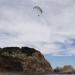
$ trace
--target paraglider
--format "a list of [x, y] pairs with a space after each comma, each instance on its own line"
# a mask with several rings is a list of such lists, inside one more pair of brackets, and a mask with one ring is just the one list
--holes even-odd
[[47, 25], [50, 26], [50, 23], [47, 18], [46, 15], [45, 11], [38, 5], [36, 5], [33, 7], [33, 11], [34, 15], [38, 16], [38, 17], [42, 23]]
[[34, 6], [33, 9], [35, 13], [39, 16], [43, 13], [43, 9], [42, 11], [41, 7], [37, 6]]

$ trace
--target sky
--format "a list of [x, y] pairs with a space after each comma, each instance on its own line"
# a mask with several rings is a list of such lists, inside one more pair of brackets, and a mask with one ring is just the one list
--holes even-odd
[[49, 61], [53, 69], [57, 67], [63, 67], [65, 65], [71, 65], [75, 70], [75, 56], [55, 56], [45, 55], [46, 61], [47, 59], [48, 63]]
[[[19, 46], [19, 47], [23, 46], [27, 46], [32, 47], [38, 50], [47, 57], [47, 59], [52, 61], [51, 58], [56, 59], [61, 58], [61, 59], [65, 57], [64, 61], [63, 63], [65, 62], [66, 63], [69, 61], [71, 62], [69, 63], [75, 65], [75, 60], [73, 59], [71, 59], [73, 57], [74, 59], [75, 54], [75, 0], [0, 0], [0, 47], [13, 46]], [[40, 16], [37, 15], [39, 10], [37, 10], [37, 12], [33, 9], [35, 6], [39, 6], [42, 10], [44, 12], [40, 14]], [[53, 59], [54, 63], [58, 61]], [[60, 62], [59, 65], [63, 64], [62, 63], [58, 60]], [[69, 59], [67, 58], [69, 57], [71, 58]], [[72, 60], [73, 62], [70, 61]], [[67, 59], [68, 61], [66, 61]]]

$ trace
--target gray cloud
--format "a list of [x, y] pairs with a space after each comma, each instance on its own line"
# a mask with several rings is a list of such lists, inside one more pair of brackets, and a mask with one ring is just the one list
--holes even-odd
[[[73, 52], [75, 51], [71, 49], [74, 47], [72, 45], [74, 44], [69, 44], [69, 42], [66, 43], [65, 41], [71, 38], [74, 38], [75, 36], [75, 18], [75, 0], [64, 0], [66, 1], [60, 0], [29, 0], [0, 0], [0, 45], [1, 47], [8, 46], [28, 46], [33, 47], [39, 50], [43, 53], [54, 55], [75, 55]], [[42, 8], [43, 12], [43, 14], [39, 17], [34, 14], [34, 12], [33, 7], [37, 5], [40, 6]]]

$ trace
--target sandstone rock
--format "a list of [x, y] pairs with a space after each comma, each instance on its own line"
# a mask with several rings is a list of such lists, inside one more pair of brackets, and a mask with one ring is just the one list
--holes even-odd
[[63, 65], [65, 66], [60, 68], [58, 67], [55, 69], [54, 70], [55, 73], [62, 73], [67, 74], [74, 73], [75, 72], [74, 68], [70, 65]]
[[60, 72], [63, 73], [73, 73], [74, 69], [71, 65], [66, 65], [62, 68], [61, 68]]
[[25, 47], [20, 48], [16, 47], [6, 47], [4, 48], [0, 48], [0, 71], [6, 71], [10, 72], [8, 71], [15, 72], [34, 72], [39, 73], [37, 72], [44, 73], [52, 73], [53, 71], [51, 66], [41, 53], [33, 48]]

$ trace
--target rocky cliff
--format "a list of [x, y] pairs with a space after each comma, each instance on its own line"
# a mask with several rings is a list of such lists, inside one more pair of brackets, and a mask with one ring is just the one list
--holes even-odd
[[18, 47], [7, 47], [3, 48], [0, 48], [0, 71], [3, 72], [34, 72], [38, 73], [36, 72], [43, 73], [52, 73], [53, 71], [51, 66], [41, 53], [33, 48], [25, 47], [20, 48]]

